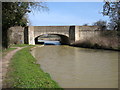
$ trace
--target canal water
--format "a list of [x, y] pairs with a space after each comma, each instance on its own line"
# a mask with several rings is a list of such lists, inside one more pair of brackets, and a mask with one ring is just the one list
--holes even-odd
[[38, 40], [38, 42], [44, 42], [44, 45], [61, 45], [60, 41], [56, 41], [54, 40], [55, 41], [45, 40]]
[[112, 51], [102, 50], [98, 50], [79, 48], [67, 46], [59, 46], [50, 45], [38, 48], [35, 48], [32, 52], [33, 56], [38, 60], [37, 62], [43, 70], [51, 75], [52, 79], [56, 81], [61, 87], [66, 88], [117, 88], [118, 86], [118, 52]]

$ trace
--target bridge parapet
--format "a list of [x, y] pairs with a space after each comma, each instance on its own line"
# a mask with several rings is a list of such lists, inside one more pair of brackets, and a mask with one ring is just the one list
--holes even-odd
[[69, 34], [69, 26], [36, 26], [34, 27], [35, 33], [35, 34], [38, 33], [62, 33]]

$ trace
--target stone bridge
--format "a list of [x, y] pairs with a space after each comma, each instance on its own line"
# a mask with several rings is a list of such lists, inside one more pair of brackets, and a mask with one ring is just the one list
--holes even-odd
[[[36, 42], [40, 36], [45, 34], [58, 35], [61, 39], [61, 43], [64, 44], [71, 44], [75, 42], [75, 41], [82, 40], [86, 38], [94, 36], [98, 34], [99, 28], [100, 27], [94, 26], [29, 26], [25, 28], [18, 27], [14, 27], [10, 28], [12, 31], [12, 33], [10, 35], [11, 40], [9, 41], [12, 41], [14, 43], [15, 40], [13, 40], [17, 38], [20, 40], [17, 40], [18, 42], [21, 41], [21, 42], [26, 44], [35, 45]], [[16, 38], [14, 37], [15, 35], [16, 37]]]
[[28, 43], [34, 45], [35, 45], [36, 40], [37, 42], [38, 37], [40, 37], [42, 35], [47, 34], [54, 35], [58, 35], [61, 39], [61, 43], [64, 44], [69, 44], [74, 42], [79, 39], [77, 35], [78, 35], [77, 30], [78, 32], [77, 26], [29, 26], [28, 29]]

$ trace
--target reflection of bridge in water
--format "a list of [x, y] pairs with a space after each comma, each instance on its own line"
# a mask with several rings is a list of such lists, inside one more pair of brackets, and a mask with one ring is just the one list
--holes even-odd
[[39, 44], [50, 45], [61, 45], [61, 43], [62, 42], [58, 41], [53, 40], [55, 41], [47, 40], [38, 40], [38, 43], [35, 44]]

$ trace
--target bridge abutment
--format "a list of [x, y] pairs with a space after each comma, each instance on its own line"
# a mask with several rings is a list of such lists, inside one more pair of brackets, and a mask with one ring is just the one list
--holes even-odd
[[79, 36], [79, 26], [70, 26], [69, 33], [70, 44], [74, 43], [74, 42], [79, 40], [80, 39]]
[[74, 43], [75, 39], [75, 26], [70, 26], [69, 29], [69, 38], [70, 44]]
[[74, 42], [78, 41], [79, 40], [80, 40], [79, 27], [80, 26], [75, 26], [75, 41]]
[[35, 45], [35, 42], [34, 37], [35, 39], [34, 34], [34, 26], [29, 26], [28, 29], [28, 44], [31, 45]]

